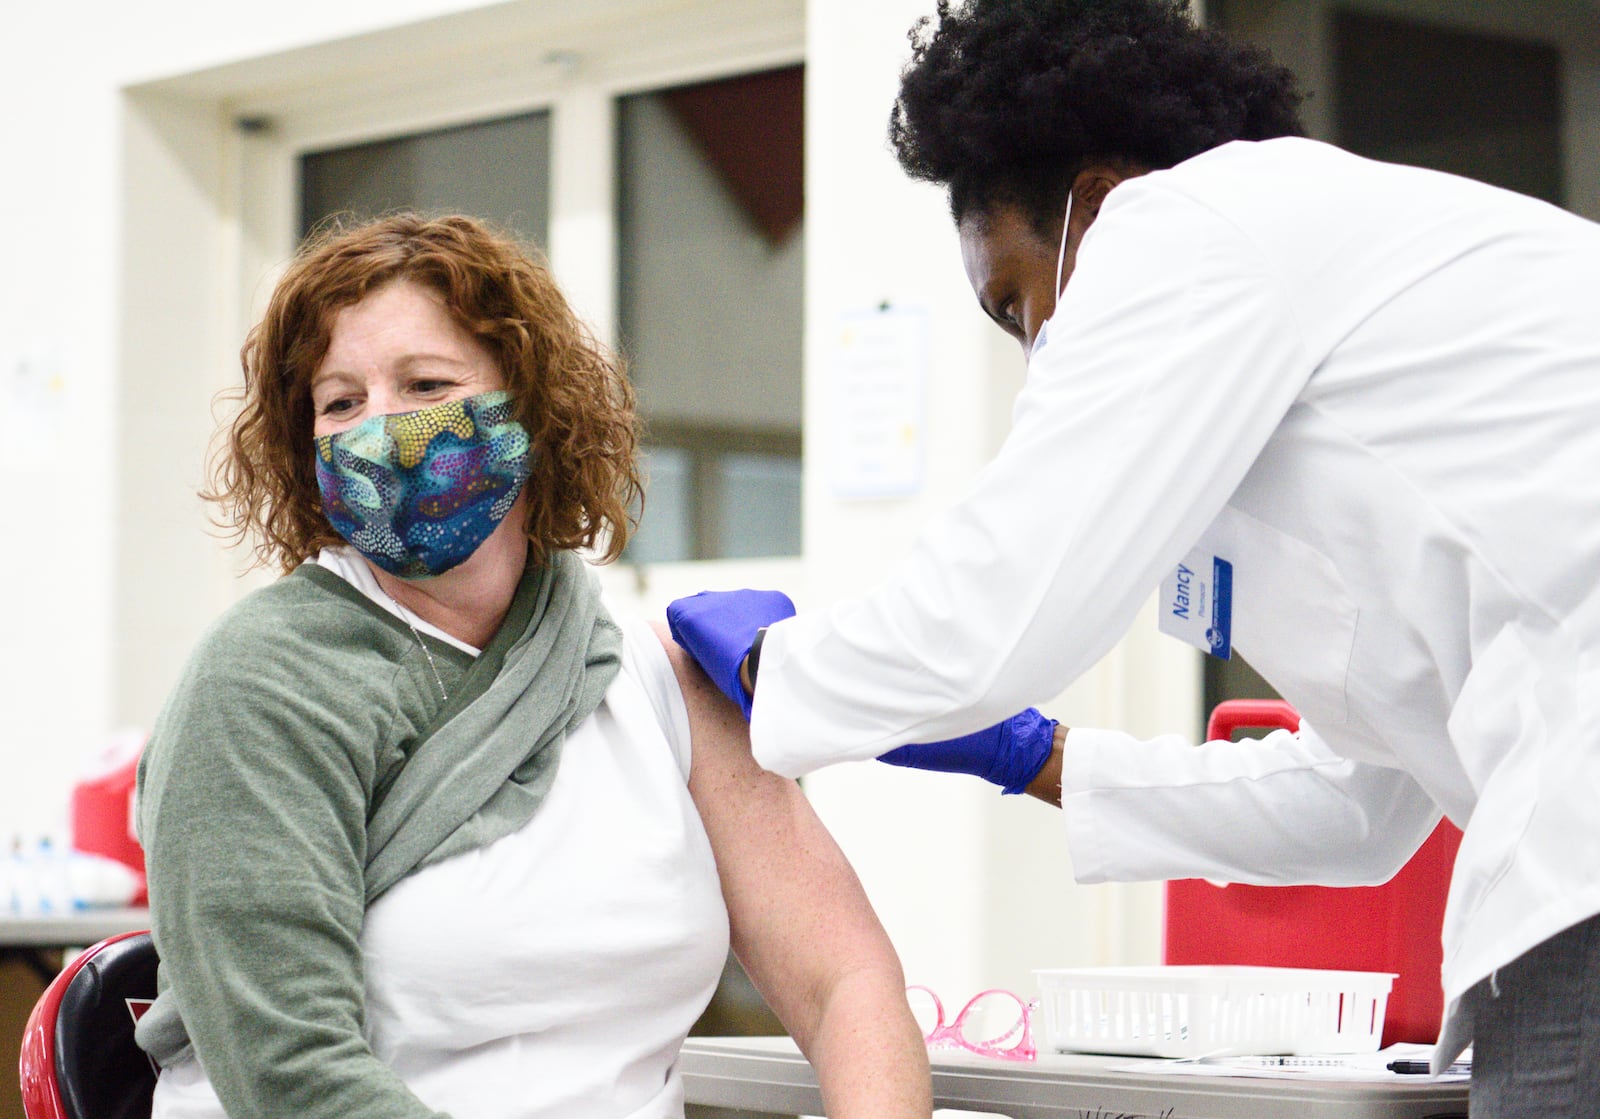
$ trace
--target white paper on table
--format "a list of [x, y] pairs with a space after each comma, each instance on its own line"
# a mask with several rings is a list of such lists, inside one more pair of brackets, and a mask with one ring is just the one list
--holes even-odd
[[[1433, 1047], [1421, 1044], [1399, 1043], [1373, 1053], [1345, 1054], [1313, 1054], [1290, 1056], [1242, 1056], [1203, 1058], [1184, 1058], [1158, 1062], [1148, 1061], [1114, 1067], [1109, 1071], [1124, 1071], [1145, 1074], [1217, 1077], [1240, 1077], [1303, 1080], [1390, 1082], [1412, 1080], [1422, 1083], [1463, 1082], [1471, 1078], [1468, 1071], [1449, 1071], [1437, 1077], [1390, 1071], [1387, 1066], [1394, 1060], [1429, 1060]], [[1470, 1063], [1470, 1051], [1451, 1068], [1457, 1070]]]

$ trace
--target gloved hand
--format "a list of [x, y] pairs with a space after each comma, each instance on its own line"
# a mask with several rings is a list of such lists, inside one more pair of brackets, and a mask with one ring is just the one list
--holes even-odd
[[1001, 786], [1004, 794], [1018, 794], [1024, 792], [1051, 756], [1057, 721], [1046, 717], [1033, 707], [980, 731], [957, 738], [931, 743], [910, 744], [885, 753], [878, 760], [889, 764], [934, 771], [967, 773]]
[[750, 718], [753, 697], [745, 691], [740, 679], [740, 668], [759, 629], [796, 614], [792, 601], [782, 592], [744, 589], [731, 591], [707, 591], [674, 601], [667, 607], [667, 618], [671, 635], [697, 662], [722, 692], [740, 706], [746, 718]]

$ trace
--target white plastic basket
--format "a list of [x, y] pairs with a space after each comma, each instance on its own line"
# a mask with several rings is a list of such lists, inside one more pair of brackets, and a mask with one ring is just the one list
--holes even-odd
[[1371, 1052], [1378, 1049], [1393, 973], [1231, 966], [1172, 966], [1036, 970], [1041, 993], [1044, 1049], [1160, 1057]]

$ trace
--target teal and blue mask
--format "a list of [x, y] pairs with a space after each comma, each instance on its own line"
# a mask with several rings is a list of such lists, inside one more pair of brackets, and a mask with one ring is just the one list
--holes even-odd
[[324, 511], [337, 533], [377, 566], [400, 578], [415, 579], [440, 575], [468, 559], [506, 517], [531, 473], [531, 448], [527, 432], [512, 416], [511, 394], [502, 390], [471, 396], [411, 412], [371, 417], [357, 426], [315, 439], [315, 469]]

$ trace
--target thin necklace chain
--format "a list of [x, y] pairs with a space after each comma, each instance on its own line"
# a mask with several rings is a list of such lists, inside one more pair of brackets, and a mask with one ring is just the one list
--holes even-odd
[[442, 701], [448, 702], [448, 693], [438, 669], [434, 658], [411, 619], [410, 611], [396, 600], [380, 584], [379, 589], [395, 607], [397, 612], [412, 634], [418, 646], [423, 652], [441, 693]]

